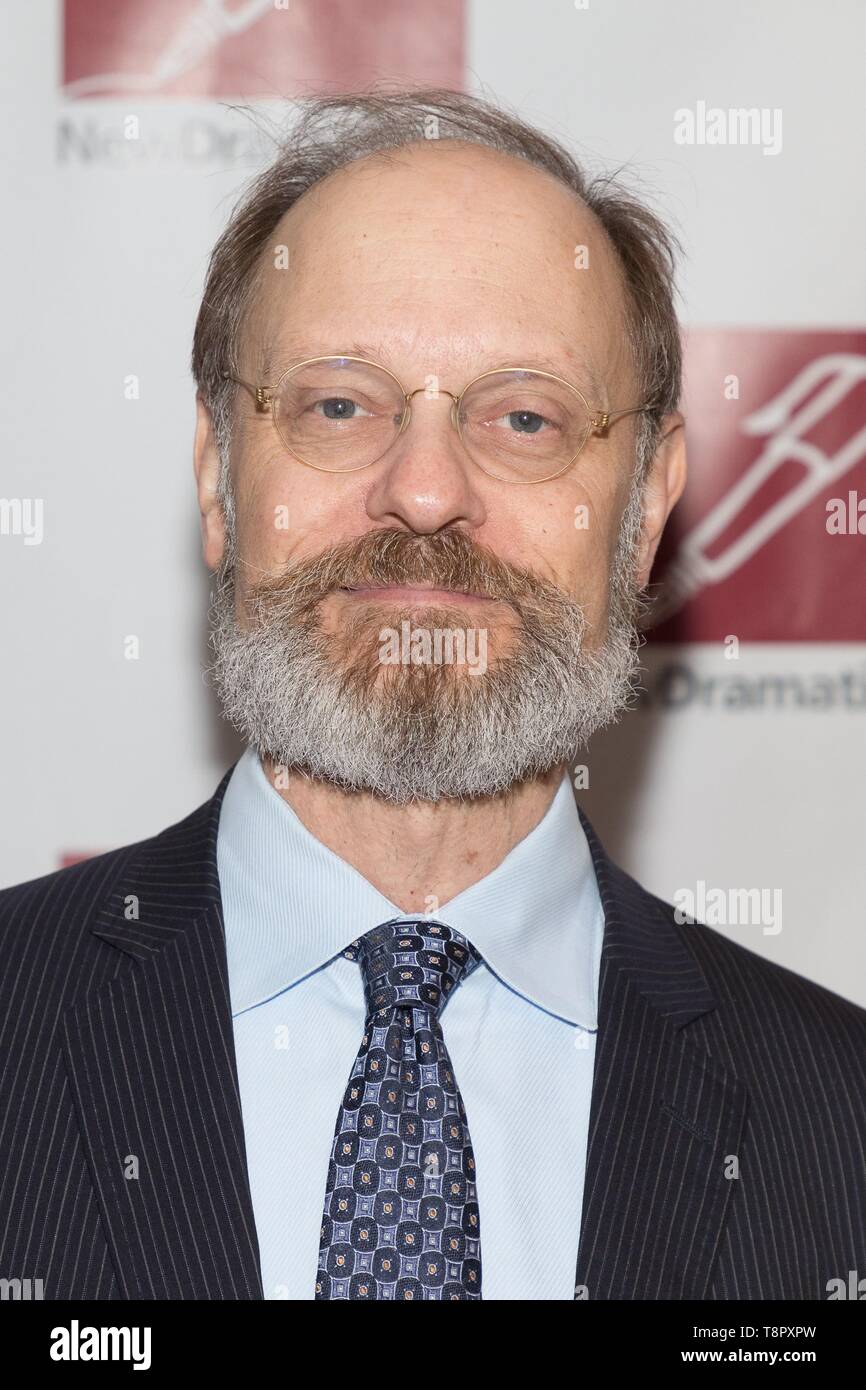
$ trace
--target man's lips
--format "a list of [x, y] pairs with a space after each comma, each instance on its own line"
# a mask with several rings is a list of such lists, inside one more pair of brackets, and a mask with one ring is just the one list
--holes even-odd
[[476, 604], [480, 602], [496, 602], [500, 601], [487, 595], [423, 585], [352, 586], [345, 587], [339, 591], [353, 598], [436, 604]]

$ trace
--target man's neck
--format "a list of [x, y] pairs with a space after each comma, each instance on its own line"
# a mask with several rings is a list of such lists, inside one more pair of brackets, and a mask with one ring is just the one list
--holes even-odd
[[262, 761], [267, 778], [311, 833], [353, 867], [405, 914], [435, 913], [450, 900], [492, 871], [541, 821], [552, 802], [565, 770], [561, 766], [542, 778], [521, 784], [499, 797], [464, 802], [416, 803], [406, 806], [393, 805], [369, 793], [344, 791], [327, 783], [282, 769], [276, 779], [270, 759]]

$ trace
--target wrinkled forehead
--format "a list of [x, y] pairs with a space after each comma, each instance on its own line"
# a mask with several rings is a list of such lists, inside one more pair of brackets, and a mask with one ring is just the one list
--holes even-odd
[[312, 187], [282, 218], [261, 254], [242, 349], [262, 380], [270, 381], [300, 357], [366, 348], [356, 355], [371, 356], [396, 372], [464, 376], [510, 362], [564, 373], [597, 396], [631, 371], [626, 342], [626, 296], [617, 255], [597, 217], [560, 181], [520, 159], [456, 142], [431, 142], [359, 160]]

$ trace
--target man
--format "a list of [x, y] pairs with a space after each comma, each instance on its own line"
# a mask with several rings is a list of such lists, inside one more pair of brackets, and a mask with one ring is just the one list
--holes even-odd
[[660, 534], [685, 482], [679, 341], [672, 299], [672, 242], [655, 216], [608, 182], [589, 184], [566, 151], [488, 104], [439, 90], [313, 101], [271, 167], [252, 187], [214, 251], [196, 331], [193, 364], [199, 391], [195, 459], [205, 561], [217, 575], [213, 614], [214, 672], [224, 710], [249, 745], [209, 803], [161, 835], [0, 895], [5, 961], [0, 1275], [43, 1280], [49, 1299], [823, 1299], [850, 1270], [864, 1269], [864, 1011], [675, 914], [611, 863], [571, 795], [570, 766], [593, 732], [627, 708], [637, 670], [637, 627]]

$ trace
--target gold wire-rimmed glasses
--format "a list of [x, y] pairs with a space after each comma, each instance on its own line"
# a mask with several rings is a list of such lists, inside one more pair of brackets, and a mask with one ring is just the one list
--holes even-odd
[[456, 395], [431, 383], [408, 392], [390, 370], [363, 357], [336, 354], [305, 359], [288, 367], [273, 386], [252, 384], [224, 372], [224, 377], [252, 394], [257, 412], [270, 413], [279, 437], [289, 454], [300, 462], [321, 472], [350, 473], [369, 467], [382, 459], [410, 423], [413, 397], [422, 393], [430, 399], [446, 396], [451, 400], [450, 418], [470, 459], [488, 475], [507, 483], [535, 484], [561, 476], [572, 466], [590, 435], [605, 437], [614, 420], [651, 409], [648, 405], [613, 411], [596, 411], [577, 387], [560, 376], [533, 368], [501, 367], [477, 375]]

